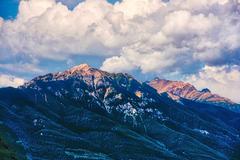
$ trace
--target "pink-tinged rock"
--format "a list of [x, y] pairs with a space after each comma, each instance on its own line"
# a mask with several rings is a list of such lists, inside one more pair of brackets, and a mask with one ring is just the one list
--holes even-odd
[[159, 93], [167, 92], [170, 97], [175, 100], [178, 98], [183, 98], [191, 100], [198, 101], [214, 103], [225, 103], [231, 105], [235, 104], [230, 99], [223, 97], [220, 96], [216, 94], [212, 94], [209, 89], [204, 89], [201, 91], [198, 90], [192, 85], [191, 84], [180, 81], [173, 81], [162, 79], [156, 78], [150, 82], [149, 81], [149, 85], [156, 89], [158, 92]]

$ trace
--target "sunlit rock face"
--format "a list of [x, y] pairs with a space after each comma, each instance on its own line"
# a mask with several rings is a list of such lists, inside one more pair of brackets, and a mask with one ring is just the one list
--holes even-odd
[[155, 79], [149, 82], [148, 84], [152, 87], [156, 89], [158, 93], [167, 93], [169, 96], [170, 97], [175, 100], [179, 100], [180, 98], [184, 98], [190, 100], [206, 103], [218, 105], [232, 110], [235, 111], [240, 111], [240, 105], [235, 103], [229, 99], [224, 97], [222, 97], [216, 94], [211, 93], [211, 91], [210, 90], [206, 88], [201, 90], [201, 91], [198, 90], [192, 85], [191, 84], [180, 81], [172, 81], [163, 79], [155, 78]]
[[212, 105], [199, 103], [192, 101], [185, 101], [180, 98], [175, 100], [164, 94], [160, 94], [153, 88], [147, 84], [139, 82], [133, 77], [127, 74], [121, 73], [108, 73], [92, 67], [86, 64], [82, 64], [65, 71], [56, 73], [51, 73], [37, 77], [17, 89], [11, 88], [4, 88], [0, 89], [0, 125], [10, 129], [9, 135], [15, 135], [17, 144], [18, 143], [24, 148], [24, 152], [29, 159], [63, 160], [82, 159], [153, 159], [187, 160], [190, 159], [213, 159], [226, 160], [235, 156], [237, 152], [236, 146], [240, 144], [240, 140], [239, 136], [240, 132], [240, 114], [232, 112], [226, 109]]

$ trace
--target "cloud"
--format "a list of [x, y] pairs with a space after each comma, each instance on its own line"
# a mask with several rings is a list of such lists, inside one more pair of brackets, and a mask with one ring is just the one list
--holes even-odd
[[9, 86], [13, 87], [17, 87], [24, 84], [25, 80], [21, 78], [16, 77], [11, 75], [8, 75], [0, 74], [0, 87], [9, 87]]
[[[140, 68], [144, 73], [149, 72], [159, 72], [164, 74], [168, 72], [178, 71], [183, 74], [186, 74], [186, 68], [191, 68], [194, 72], [198, 71], [199, 67], [191, 67], [197, 64], [201, 66], [205, 64], [210, 65], [238, 65], [240, 58], [239, 48], [240, 46], [238, 42], [240, 37], [239, 33], [240, 29], [239, 8], [239, 2], [223, 0], [201, 1], [186, 0], [184, 1], [171, 1], [166, 3], [157, 10], [149, 15], [144, 14], [137, 18], [141, 27], [146, 29], [141, 34], [143, 35], [141, 39], [122, 48], [119, 56], [119, 60], [124, 59], [135, 65], [136, 68]], [[111, 57], [107, 59], [108, 63], [104, 63], [102, 68], [106, 68], [105, 65], [111, 66], [110, 61]], [[131, 19], [132, 23], [137, 19]], [[148, 22], [148, 27], [144, 26]], [[154, 4], [149, 1], [147, 2]]]
[[[180, 74], [184, 76], [188, 74], [195, 74], [196, 78], [207, 79], [197, 74], [199, 72], [207, 75], [211, 71], [202, 66], [211, 66], [217, 68], [224, 68], [220, 73], [224, 75], [228, 74], [234, 70], [233, 74], [239, 75], [235, 68], [239, 66], [240, 62], [240, 3], [236, 0], [203, 0], [199, 1], [193, 0], [123, 0], [114, 4], [109, 3], [105, 0], [86, 0], [77, 4], [74, 8], [70, 9], [64, 4], [70, 4], [71, 0], [62, 0], [63, 3], [52, 0], [28, 0], [30, 1], [20, 1], [19, 12], [16, 19], [12, 20], [4, 20], [0, 17], [0, 62], [18, 57], [23, 57], [28, 60], [22, 64], [27, 64], [37, 67], [39, 61], [46, 60], [61, 61], [78, 56], [93, 56], [104, 57], [105, 61], [102, 64], [101, 69], [113, 72], [128, 72], [136, 70], [140, 70], [144, 73], [155, 73], [163, 75]], [[10, 69], [10, 65], [5, 63], [0, 66]], [[233, 88], [237, 88], [238, 84], [234, 83]], [[215, 87], [217, 90], [217, 84], [222, 84], [217, 81]], [[31, 60], [36, 61], [36, 63], [31, 64]]]
[[[175, 68], [181, 72], [185, 72], [181, 65], [183, 64], [190, 67], [196, 63], [212, 65], [218, 65], [235, 64], [240, 61], [232, 60], [240, 56], [238, 51], [240, 46], [239, 44], [240, 36], [239, 2], [232, 0], [212, 0], [208, 1], [182, 0], [176, 1], [172, 0], [168, 1], [154, 0], [124, 0], [113, 5], [104, 0], [87, 0], [80, 3], [70, 11], [64, 4], [51, 0], [30, 0], [30, 1], [20, 1], [19, 12], [16, 20], [3, 21], [0, 30], [0, 48], [5, 48], [16, 54], [24, 54], [38, 59], [43, 58], [58, 60], [62, 60], [74, 55], [95, 55], [108, 57], [101, 68], [112, 71], [111, 62], [113, 62], [115, 66], [123, 61], [127, 62], [125, 67], [119, 67], [124, 70], [128, 67], [132, 69], [138, 68], [145, 72], [168, 72]], [[118, 67], [115, 67], [119, 72]]]
[[31, 63], [16, 63], [12, 64], [10, 63], [6, 63], [4, 64], [0, 64], [0, 69], [5, 70], [12, 73], [35, 73], [39, 74], [45, 72], [37, 66]]
[[104, 1], [89, 0], [86, 2], [81, 3], [72, 10], [69, 10], [66, 6], [61, 3], [57, 3], [53, 0], [32, 0], [30, 1], [20, 1], [19, 12], [16, 20], [10, 21], [5, 21], [1, 27], [0, 38], [0, 45], [2, 49], [8, 47], [13, 53], [21, 53], [41, 58], [45, 58], [57, 60], [57, 59], [62, 60], [69, 56], [77, 54], [95, 54], [99, 51], [101, 52], [97, 54], [109, 54], [110, 50], [107, 53], [106, 49], [111, 42], [106, 40], [104, 41], [98, 40], [108, 35], [102, 35], [105, 28], [100, 27], [103, 18], [112, 6], [112, 5]]
[[186, 79], [185, 80], [193, 84], [200, 89], [206, 88], [206, 86], [213, 92], [223, 96], [231, 98], [232, 100], [236, 102], [240, 102], [240, 97], [239, 93], [240, 85], [240, 67], [236, 65], [234, 66], [229, 66], [225, 65], [225, 66], [218, 67], [210, 66], [206, 66], [197, 74], [186, 77]]
[[2, 17], [0, 17], [0, 29], [4, 21]]
[[127, 72], [132, 70], [133, 68], [134, 70], [134, 65], [133, 65], [128, 61], [122, 57], [112, 57], [104, 61], [103, 66], [100, 68], [103, 70], [108, 70], [110, 72]]

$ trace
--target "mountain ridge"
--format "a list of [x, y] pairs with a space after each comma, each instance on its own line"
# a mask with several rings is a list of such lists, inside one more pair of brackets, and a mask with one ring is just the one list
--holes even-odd
[[110, 73], [96, 69], [84, 64], [62, 72], [52, 73], [37, 77], [17, 89], [11, 88], [0, 88], [0, 120], [4, 126], [8, 128], [17, 136], [18, 140], [23, 146], [27, 154], [26, 156], [32, 159], [67, 160], [88, 158], [89, 159], [169, 159], [173, 160], [178, 159], [184, 160], [197, 159], [216, 159], [223, 160], [232, 158], [238, 152], [236, 147], [240, 142], [240, 118], [240, 114], [221, 108], [192, 101], [184, 101], [183, 105], [175, 101], [164, 94], [159, 94], [156, 90], [145, 83], [140, 82], [130, 75], [122, 73]]
[[[210, 90], [207, 88], [202, 89], [201, 91], [196, 89], [193, 85], [187, 82], [180, 81], [174, 80], [161, 79], [157, 77], [151, 81], [143, 82], [139, 82], [141, 83], [145, 83], [149, 85], [158, 91], [159, 94], [166, 92], [168, 93], [170, 97], [176, 100], [180, 98], [184, 98], [192, 100], [196, 100], [200, 102], [208, 101], [211, 102], [219, 102], [228, 103], [232, 105], [235, 104], [239, 104], [234, 102], [228, 98], [220, 96], [217, 94], [212, 94]], [[132, 76], [126, 73], [109, 73], [90, 66], [91, 65], [89, 65], [85, 63], [83, 64], [78, 65], [71, 67], [73, 68], [68, 69], [63, 72], [51, 73], [48, 75], [52, 75], [55, 80], [59, 79], [60, 78], [67, 78], [68, 76], [72, 76], [80, 74], [83, 76], [93, 76], [96, 78], [103, 76], [117, 74], [123, 74], [133, 78]], [[22, 86], [29, 84], [31, 81], [27, 82]], [[33, 80], [37, 78], [41, 78], [41, 76], [34, 78]], [[191, 91], [195, 91], [192, 94]], [[184, 92], [182, 93], [177, 93], [179, 92]], [[163, 84], [165, 83], [166, 85]], [[20, 88], [22, 87], [21, 85]]]
[[173, 81], [164, 79], [156, 78], [149, 82], [148, 83], [149, 85], [157, 90], [159, 94], [161, 94], [165, 92], [174, 100], [180, 100], [180, 98], [184, 98], [190, 100], [197, 101], [197, 102], [213, 104], [219, 106], [235, 111], [240, 111], [240, 104], [236, 103], [229, 99], [218, 95], [219, 94], [214, 94], [207, 88], [202, 89], [201, 91], [196, 89], [192, 84], [180, 81]]

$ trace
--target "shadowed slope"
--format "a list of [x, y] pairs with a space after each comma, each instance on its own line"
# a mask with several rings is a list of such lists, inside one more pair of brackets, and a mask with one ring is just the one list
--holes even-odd
[[[109, 73], [96, 69], [84, 64], [72, 68], [66, 71], [42, 76], [36, 78], [17, 89], [9, 88], [0, 89], [0, 119], [4, 125], [11, 129], [22, 143], [28, 157], [35, 159], [67, 160], [74, 159], [173, 159], [200, 159], [214, 159], [218, 160], [230, 158], [235, 150], [234, 146], [239, 143], [239, 127], [235, 125], [237, 117], [240, 115], [218, 107], [214, 110], [222, 114], [227, 113], [229, 117], [220, 117], [210, 114], [206, 114], [194, 107], [196, 102], [183, 106], [164, 95], [160, 95], [152, 88], [145, 83], [141, 83], [128, 74], [115, 74]], [[207, 106], [206, 113], [210, 113], [211, 111]]]

